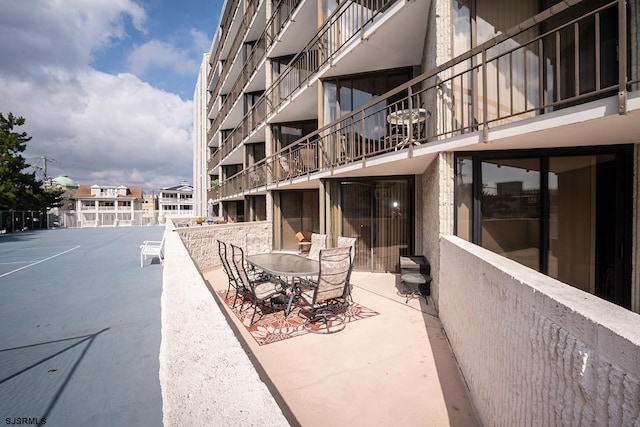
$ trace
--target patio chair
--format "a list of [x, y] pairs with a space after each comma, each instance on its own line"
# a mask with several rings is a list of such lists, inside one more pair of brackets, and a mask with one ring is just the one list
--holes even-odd
[[161, 241], [144, 241], [140, 248], [140, 264], [142, 269], [146, 260], [147, 256], [151, 256], [158, 257], [160, 263], [163, 263], [164, 255], [164, 246], [165, 240], [164, 235]]
[[342, 330], [346, 325], [346, 319], [343, 313], [349, 305], [348, 299], [348, 280], [352, 269], [351, 254], [351, 246], [321, 250], [320, 255], [320, 263], [318, 279], [314, 282], [310, 282], [311, 289], [300, 292], [299, 299], [310, 308], [311, 313], [304, 323], [304, 328], [311, 332], [322, 333], [333, 333]]
[[245, 260], [243, 248], [230, 244], [232, 251], [232, 259], [239, 282], [243, 288], [245, 299], [249, 299], [254, 309], [254, 311], [249, 326], [253, 325], [259, 305], [261, 309], [273, 298], [277, 296], [284, 295], [285, 291], [281, 283], [263, 278], [257, 279], [251, 279], [248, 274], [245, 268]]
[[218, 239], [218, 251], [221, 262], [224, 270], [228, 278], [228, 286], [227, 291], [225, 294], [225, 299], [227, 298], [229, 291], [233, 288], [235, 291], [235, 295], [233, 303], [231, 308], [235, 308], [236, 300], [245, 298], [244, 287], [239, 280], [234, 270], [229, 261], [230, 258], [226, 243]]
[[279, 154], [278, 159], [281, 168], [282, 174], [281, 178], [285, 178], [288, 179], [293, 177], [299, 172], [294, 162], [289, 160], [288, 158]]
[[304, 230], [299, 232], [295, 235], [298, 241], [298, 249], [300, 253], [308, 253], [311, 245], [311, 238], [312, 232], [308, 230]]
[[[337, 247], [351, 247], [351, 259], [352, 267], [354, 262], [356, 253], [356, 249], [355, 245], [356, 245], [357, 238], [353, 237], [347, 237], [339, 236], [337, 240]], [[351, 295], [352, 287], [350, 280], [351, 270], [347, 279], [348, 285], [348, 295], [349, 299], [353, 302], [353, 299]]]
[[327, 235], [323, 234], [311, 233], [311, 245], [309, 249], [309, 254], [308, 256], [310, 259], [319, 260], [320, 251], [326, 248]]
[[315, 170], [316, 168], [315, 156], [315, 152], [313, 148], [301, 148], [299, 151], [299, 155], [301, 163], [301, 167], [302, 171], [306, 172]]

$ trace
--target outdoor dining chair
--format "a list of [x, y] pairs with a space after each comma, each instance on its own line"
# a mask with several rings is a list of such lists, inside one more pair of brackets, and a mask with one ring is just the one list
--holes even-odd
[[[353, 268], [353, 264], [355, 260], [356, 252], [356, 244], [357, 238], [353, 237], [347, 237], [339, 236], [337, 240], [337, 247], [351, 247], [351, 256], [352, 270]], [[351, 301], [354, 301], [351, 295], [352, 287], [350, 282], [351, 270], [347, 279], [348, 292], [348, 296]]]
[[253, 325], [255, 317], [259, 306], [262, 311], [266, 303], [271, 303], [271, 299], [277, 296], [284, 295], [285, 291], [281, 283], [261, 277], [257, 279], [251, 279], [245, 268], [245, 261], [244, 252], [242, 248], [236, 245], [230, 244], [232, 251], [232, 259], [239, 281], [243, 288], [245, 299], [249, 299], [254, 310], [253, 314], [249, 325]]
[[311, 313], [304, 323], [304, 328], [311, 332], [322, 333], [333, 333], [342, 330], [346, 325], [346, 319], [344, 313], [349, 304], [348, 299], [348, 280], [352, 269], [351, 252], [352, 247], [348, 246], [321, 250], [320, 255], [320, 262], [319, 273], [317, 281], [309, 283], [311, 289], [300, 292], [299, 299], [310, 308]]
[[227, 291], [225, 294], [225, 300], [232, 288], [235, 292], [235, 295], [232, 308], [235, 308], [236, 301], [240, 298], [241, 302], [244, 298], [244, 287], [239, 280], [232, 266], [229, 261], [230, 259], [230, 255], [226, 243], [220, 240], [217, 240], [218, 244], [218, 252], [224, 270], [228, 278], [228, 286]]
[[308, 256], [310, 259], [319, 260], [320, 251], [326, 248], [327, 236], [326, 234], [322, 234], [312, 233], [311, 236], [311, 245], [309, 249], [309, 253]]

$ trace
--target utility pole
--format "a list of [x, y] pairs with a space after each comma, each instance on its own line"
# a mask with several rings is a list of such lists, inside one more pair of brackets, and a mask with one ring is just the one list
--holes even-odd
[[47, 162], [56, 162], [56, 160], [45, 156], [41, 156], [40, 158], [42, 161], [42, 166], [33, 166], [34, 170], [38, 170], [42, 173], [43, 177], [43, 184], [44, 186], [48, 186], [51, 184], [49, 179], [47, 175]]

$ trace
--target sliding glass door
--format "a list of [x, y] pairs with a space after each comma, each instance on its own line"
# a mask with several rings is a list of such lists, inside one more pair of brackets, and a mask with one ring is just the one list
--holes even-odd
[[358, 270], [373, 271], [397, 271], [399, 256], [411, 254], [413, 245], [412, 233], [413, 227], [413, 178], [399, 178], [397, 179], [377, 179], [344, 181], [340, 181], [341, 234], [346, 237], [356, 237], [356, 255], [353, 267]]

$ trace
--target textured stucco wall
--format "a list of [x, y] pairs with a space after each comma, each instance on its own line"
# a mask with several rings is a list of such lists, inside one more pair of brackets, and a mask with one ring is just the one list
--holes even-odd
[[211, 294], [178, 235], [171, 230], [173, 225], [169, 222], [165, 236], [165, 261], [163, 270], [162, 317], [162, 338], [160, 350], [160, 370], [159, 374], [162, 392], [164, 426], [285, 426], [290, 425], [268, 388], [261, 378], [230, 327], [225, 316]]
[[640, 426], [640, 315], [602, 300], [456, 237], [444, 236], [441, 240], [439, 299], [440, 317], [468, 386], [480, 419], [486, 426], [552, 425]]
[[176, 229], [184, 245], [188, 251], [197, 267], [201, 271], [206, 271], [220, 265], [217, 240], [221, 240], [242, 247], [245, 251], [245, 255], [268, 252], [272, 251], [272, 224], [262, 220], [261, 222], [252, 222], [229, 224], [222, 224], [207, 226], [180, 227]]
[[453, 234], [453, 212], [454, 204], [453, 153], [439, 153], [435, 160], [430, 164], [425, 173], [420, 176], [420, 194], [418, 194], [422, 211], [419, 216], [417, 228], [421, 234], [422, 247], [416, 247], [416, 253], [425, 255], [431, 264], [432, 279], [431, 286], [431, 295], [436, 308], [438, 307], [439, 291], [440, 243], [440, 234]]

